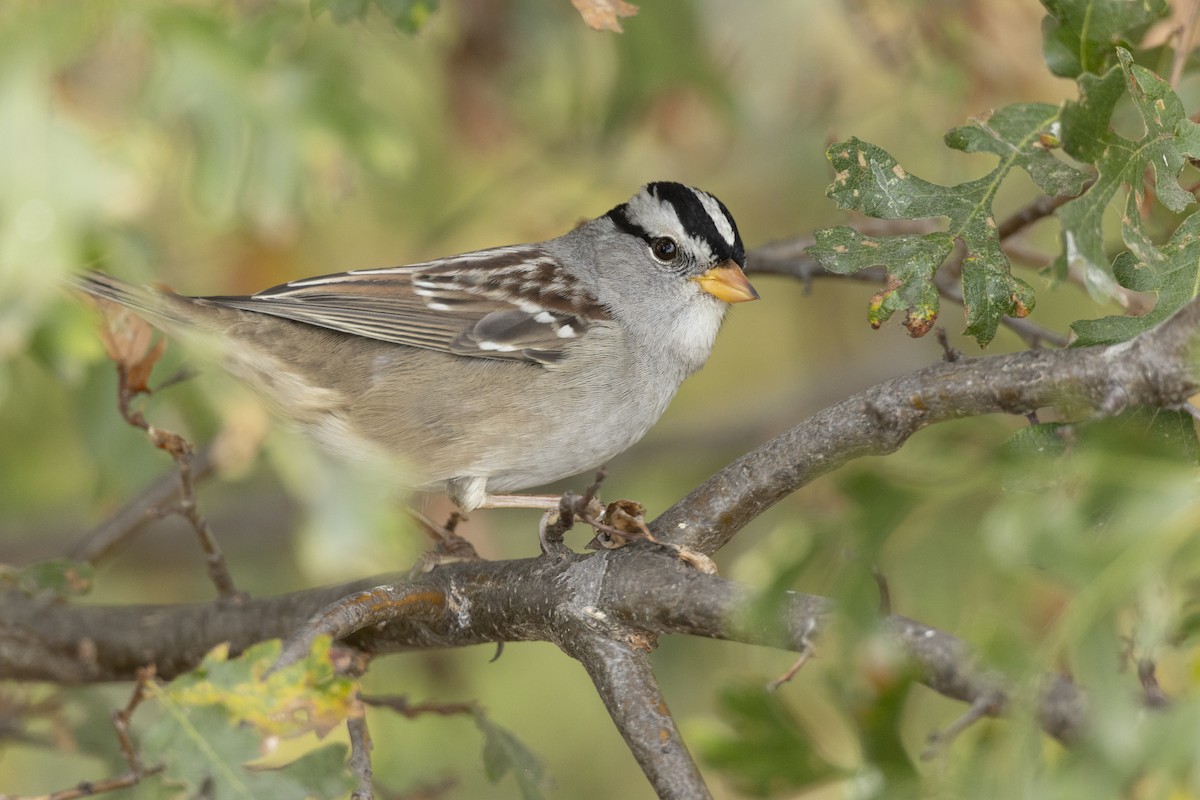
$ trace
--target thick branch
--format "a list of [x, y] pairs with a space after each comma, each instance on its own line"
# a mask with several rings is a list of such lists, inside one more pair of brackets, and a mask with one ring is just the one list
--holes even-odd
[[1025, 414], [1050, 405], [1066, 406], [1078, 414], [1113, 415], [1136, 405], [1179, 409], [1199, 389], [1189, 351], [1200, 321], [1200, 301], [1194, 301], [1168, 321], [1124, 344], [1063, 350], [1042, 350], [940, 363], [914, 373], [879, 384], [826, 409], [728, 465], [655, 520], [650, 527], [657, 538], [711, 554], [767, 508], [800, 487], [857, 457], [893, 453], [912, 435], [929, 424], [989, 413]]
[[135, 679], [139, 667], [155, 664], [158, 676], [169, 679], [196, 666], [208, 650], [223, 642], [230, 642], [235, 653], [266, 639], [286, 637], [321, 607], [346, 594], [379, 583], [375, 579], [261, 599], [253, 599], [238, 607], [228, 604], [96, 606], [74, 606], [49, 598], [32, 598], [14, 590], [0, 594], [0, 679], [50, 682], [72, 684]]
[[[806, 646], [828, 608], [827, 601], [789, 593], [766, 620], [745, 616], [752, 590], [688, 567], [668, 548], [645, 542], [615, 551], [505, 562], [456, 562], [407, 578], [394, 576], [233, 605], [82, 607], [11, 593], [0, 599], [0, 678], [75, 683], [131, 679], [140, 667], [153, 663], [165, 679], [193, 667], [216, 643], [230, 642], [235, 652], [264, 639], [289, 636], [334, 600], [385, 582], [426, 600], [396, 605], [397, 614], [381, 626], [369, 615], [343, 641], [372, 653], [506, 641], [551, 640], [585, 664], [651, 780], [691, 786], [694, 767], [681, 744], [665, 755], [647, 743], [665, 730], [667, 743], [679, 741], [639, 648], [660, 633], [680, 633], [795, 648]], [[1191, 305], [1158, 328], [1120, 346], [1041, 351], [940, 364], [878, 386], [826, 410], [729, 466], [656, 521], [657, 538], [713, 553], [753, 517], [787, 493], [856, 456], [889, 453], [926, 424], [983, 413], [1025, 413], [1052, 403], [1070, 406], [1075, 413], [1113, 414], [1135, 404], [1179, 408], [1197, 389], [1189, 352], [1200, 317], [1200, 303]], [[889, 617], [890, 632], [920, 667], [923, 681], [941, 693], [1000, 714], [1012, 693], [998, 675], [977, 667], [961, 641], [908, 619]], [[1044, 729], [1063, 740], [1077, 735], [1087, 707], [1080, 691], [1066, 680], [1052, 675], [1038, 700], [1037, 717]], [[654, 712], [632, 714], [626, 702]]]
[[742, 613], [753, 596], [750, 588], [692, 569], [667, 549], [647, 543], [595, 554], [496, 562], [452, 562], [415, 576], [391, 575], [287, 595], [252, 599], [239, 608], [216, 605], [73, 606], [11, 592], [0, 603], [0, 678], [75, 683], [133, 679], [138, 667], [154, 663], [166, 680], [194, 666], [215, 644], [230, 642], [235, 653], [263, 639], [290, 636], [333, 601], [386, 583], [397, 593], [424, 593], [426, 602], [396, 607], [401, 612], [383, 624], [347, 633], [345, 642], [379, 655], [421, 648], [454, 647], [503, 641], [552, 641], [569, 650], [579, 625], [595, 633], [610, 624], [613, 637], [627, 637], [628, 629], [655, 633], [681, 633], [788, 647], [796, 646], [830, 606], [824, 599], [790, 593], [773, 619], [749, 619]]
[[686, 747], [654, 677], [650, 664], [649, 653], [652, 643], [634, 634], [632, 641], [617, 641], [592, 632], [566, 637], [564, 650], [583, 664], [617, 727], [659, 798], [706, 798], [711, 796], [697, 767]]
[[[800, 650], [817, 637], [833, 604], [824, 598], [789, 592], [772, 602], [769, 614], [747, 614], [756, 596], [752, 588], [690, 568], [665, 549], [645, 542], [593, 555], [497, 562], [453, 562], [414, 577], [388, 576], [284, 596], [252, 599], [242, 606], [205, 605], [76, 607], [10, 593], [0, 601], [0, 678], [75, 683], [133, 679], [143, 664], [155, 663], [161, 676], [168, 679], [196, 665], [210, 647], [229, 640], [235, 653], [260, 640], [288, 636], [335, 599], [386, 583], [399, 593], [423, 593], [443, 600], [402, 606], [403, 614], [380, 626], [362, 629], [346, 637], [347, 644], [378, 654], [434, 647], [454, 647], [503, 641], [552, 641], [583, 662], [600, 687], [633, 687], [646, 676], [619, 651], [652, 643], [654, 635], [676, 633]], [[921, 681], [942, 695], [969, 703], [990, 702], [999, 714], [1012, 692], [1001, 675], [976, 665], [967, 645], [955, 637], [904, 617], [890, 616], [885, 621], [894, 639], [918, 667]], [[1081, 691], [1061, 677], [1049, 676], [1037, 709], [1038, 722], [1052, 735], [1067, 740], [1079, 732], [1085, 708]], [[613, 714], [626, 738], [645, 735], [644, 716], [624, 720]], [[647, 697], [658, 689], [644, 683], [631, 697]]]

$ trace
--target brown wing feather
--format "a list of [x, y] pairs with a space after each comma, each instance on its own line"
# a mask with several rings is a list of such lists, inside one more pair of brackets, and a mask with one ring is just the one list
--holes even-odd
[[408, 266], [347, 272], [290, 282], [247, 297], [206, 297], [203, 301], [233, 308], [267, 314], [378, 340], [481, 358], [516, 359], [540, 363], [557, 362], [571, 343], [584, 337], [590, 324], [610, 318], [607, 311], [550, 255], [537, 246], [520, 246], [477, 252], [433, 262]]

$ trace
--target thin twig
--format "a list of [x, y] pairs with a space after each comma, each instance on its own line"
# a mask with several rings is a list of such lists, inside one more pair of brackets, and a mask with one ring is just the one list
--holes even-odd
[[136, 684], [129, 700], [125, 707], [114, 712], [112, 720], [123, 755], [133, 773], [144, 774], [145, 770], [140, 758], [129, 734], [129, 727], [133, 714], [144, 699], [147, 684], [155, 678], [156, 671], [154, 665], [138, 668]]
[[871, 570], [872, 577], [876, 584], [879, 595], [879, 611], [881, 616], [890, 616], [893, 612], [892, 601], [890, 587], [889, 583], [885, 574], [878, 566], [873, 566]]
[[164, 510], [182, 516], [192, 525], [204, 552], [207, 572], [218, 591], [218, 597], [222, 602], [236, 604], [244, 601], [246, 596], [237, 589], [220, 547], [206, 519], [200, 514], [195, 493], [195, 475], [193, 471], [193, 449], [190, 443], [179, 434], [151, 425], [140, 410], [133, 407], [134, 397], [151, 391], [143, 385], [143, 380], [131, 377], [131, 368], [124, 362], [118, 361], [116, 365], [118, 374], [118, 405], [120, 413], [127, 423], [144, 431], [154, 446], [170, 455], [177, 466], [180, 498], [176, 506]]
[[1008, 699], [1001, 691], [992, 695], [984, 694], [974, 700], [963, 714], [943, 729], [934, 731], [929, 734], [926, 748], [921, 754], [921, 760], [930, 760], [943, 753], [958, 736], [982, 718], [998, 716]]
[[1171, 705], [1170, 697], [1164, 691], [1158, 681], [1156, 674], [1156, 664], [1151, 658], [1141, 658], [1137, 664], [1138, 678], [1143, 690], [1144, 703], [1151, 708], [1165, 708]]
[[766, 688], [768, 692], [775, 692], [784, 684], [791, 681], [799, 671], [811, 658], [815, 651], [815, 647], [810, 637], [817, 629], [817, 618], [811, 618], [803, 631], [800, 643], [799, 654], [793, 663], [782, 675], [768, 683]]
[[[1056, 196], [1042, 195], [1011, 214], [997, 226], [997, 236], [1003, 242], [1033, 224], [1051, 215], [1059, 208], [1079, 195], [1068, 195]], [[1081, 190], [1080, 194], [1087, 191], [1094, 181], [1087, 181]]]
[[180, 445], [178, 451], [170, 449], [178, 467], [181, 492], [177, 513], [188, 521], [197, 535], [205, 555], [206, 567], [210, 579], [216, 587], [221, 601], [229, 603], [242, 603], [247, 596], [237, 589], [221, 549], [206, 519], [199, 511], [195, 490], [195, 480], [191, 462], [192, 446], [176, 434], [171, 432], [170, 437], [175, 437]]
[[[69, 557], [74, 560], [97, 564], [134, 536], [146, 522], [161, 517], [164, 509], [179, 497], [181, 488], [178, 473], [172, 470], [156, 479], [106, 520], [87, 533], [72, 550]], [[206, 447], [191, 454], [189, 465], [194, 485], [214, 474], [214, 460], [211, 447]]]
[[949, 341], [947, 333], [944, 327], [938, 326], [935, 330], [935, 337], [939, 345], [943, 351], [943, 359], [948, 362], [955, 362], [963, 356], [962, 352], [953, 347]]
[[356, 778], [356, 787], [351, 796], [352, 800], [373, 800], [374, 795], [371, 751], [373, 747], [365, 716], [347, 718], [347, 725], [351, 746], [351, 754], [349, 760], [349, 766], [352, 773]]
[[97, 781], [83, 782], [72, 787], [35, 798], [26, 798], [0, 793], [0, 800], [74, 800], [133, 787], [146, 778], [162, 772], [165, 766], [159, 765], [149, 768], [144, 767], [130, 736], [129, 725], [133, 714], [144, 698], [147, 683], [154, 679], [155, 672], [153, 666], [138, 669], [137, 681], [130, 698], [125, 707], [114, 712], [112, 719], [121, 752], [129, 768], [127, 773]]
[[425, 715], [447, 716], [466, 715], [474, 715], [480, 712], [480, 707], [475, 703], [443, 703], [437, 702], [411, 703], [405, 695], [365, 695], [361, 699], [364, 704], [369, 706], [387, 709], [410, 719]]
[[314, 615], [289, 637], [282, 647], [280, 656], [267, 674], [297, 662], [308, 653], [317, 637], [328, 634], [336, 641], [368, 626], [388, 624], [398, 615], [438, 613], [454, 604], [454, 598], [428, 587], [417, 586], [383, 585], [347, 596], [330, 604]]

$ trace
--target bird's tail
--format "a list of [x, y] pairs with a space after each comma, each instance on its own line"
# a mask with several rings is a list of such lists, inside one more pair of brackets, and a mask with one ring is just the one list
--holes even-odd
[[93, 297], [123, 305], [156, 319], [163, 317], [164, 293], [147, 286], [133, 284], [100, 272], [90, 271], [85, 273], [69, 275], [66, 279], [68, 285], [77, 290]]
[[197, 328], [202, 329], [206, 327], [193, 299], [149, 286], [130, 283], [101, 272], [89, 271], [84, 273], [69, 276], [66, 280], [70, 287], [99, 300], [111, 302], [127, 307], [157, 327], [169, 332], [191, 332]]

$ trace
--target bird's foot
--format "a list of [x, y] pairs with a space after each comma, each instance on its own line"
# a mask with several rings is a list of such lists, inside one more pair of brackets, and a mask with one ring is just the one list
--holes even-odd
[[438, 525], [419, 512], [409, 508], [410, 514], [434, 544], [432, 549], [422, 554], [415, 569], [420, 572], [428, 572], [439, 564], [454, 562], [483, 560], [468, 540], [457, 534], [456, 530], [459, 523], [467, 519], [466, 515], [456, 511], [452, 513], [444, 525]]

